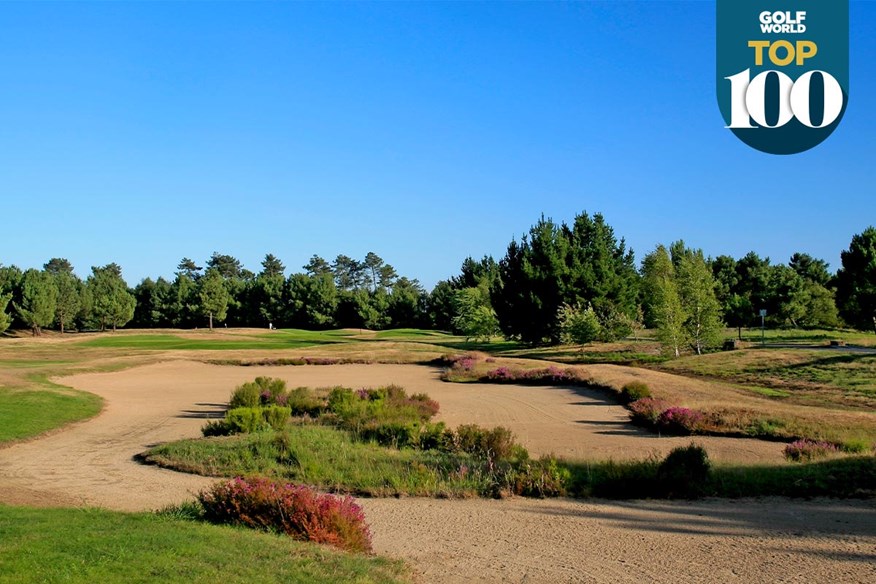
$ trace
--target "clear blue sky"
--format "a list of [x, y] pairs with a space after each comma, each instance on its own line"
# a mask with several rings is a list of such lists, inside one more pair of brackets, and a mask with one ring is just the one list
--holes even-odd
[[0, 263], [36, 268], [55, 255], [69, 258], [83, 277], [92, 265], [118, 262], [131, 286], [146, 276], [171, 276], [183, 255], [202, 262], [214, 251], [232, 254], [256, 272], [265, 253], [274, 253], [296, 272], [314, 252], [330, 260], [340, 253], [361, 258], [370, 250], [429, 287], [455, 273], [465, 256], [502, 255], [510, 239], [525, 232], [541, 214], [568, 221], [579, 211], [600, 212], [641, 258], [658, 243], [681, 238], [709, 254], [741, 256], [752, 249], [781, 263], [797, 250], [823, 258], [835, 269], [853, 234], [876, 222], [876, 34], [876, 2], [851, 1], [851, 104], [837, 132], [814, 150], [787, 158], [750, 150], [723, 127], [715, 96], [715, 2], [627, 2], [541, 3], [280, 3], [0, 4], [0, 135]]

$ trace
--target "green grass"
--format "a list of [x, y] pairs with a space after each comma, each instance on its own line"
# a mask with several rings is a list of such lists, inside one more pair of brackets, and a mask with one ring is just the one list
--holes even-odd
[[94, 394], [54, 386], [59, 389], [12, 390], [0, 387], [0, 443], [28, 438], [72, 422], [92, 417], [98, 413], [102, 406], [102, 399]]
[[140, 582], [245, 583], [255, 582], [330, 583], [340, 582], [389, 583], [408, 581], [402, 563], [379, 558], [338, 552], [326, 547], [294, 541], [287, 537], [238, 528], [218, 526], [142, 513], [131, 514], [91, 509], [36, 509], [0, 506], [0, 584], [55, 583], [136, 583]]
[[[757, 465], [720, 464], [713, 466], [709, 478], [698, 487], [703, 496], [728, 498], [780, 496], [801, 498], [816, 497], [850, 498], [855, 497], [869, 498], [876, 495], [876, 456], [856, 456], [809, 463], [777, 466]], [[612, 461], [568, 464], [572, 475], [569, 491], [578, 496], [596, 496], [604, 498], [634, 499], [656, 497], [660, 490], [657, 474], [660, 461], [655, 459], [650, 460], [619, 462]]]
[[271, 350], [300, 348], [342, 342], [339, 336], [320, 333], [298, 334], [278, 331], [274, 333], [248, 337], [240, 340], [224, 335], [216, 335], [215, 339], [198, 338], [194, 339], [165, 334], [144, 334], [106, 335], [80, 342], [80, 346], [94, 348], [118, 348], [152, 350], [240, 350], [263, 349]]
[[[767, 328], [762, 335], [767, 343], [778, 343], [814, 345], [824, 345], [833, 340], [842, 340], [851, 345], [876, 346], [876, 334], [869, 332], [857, 331], [848, 329], [826, 330], [778, 329]], [[742, 328], [742, 340], [754, 343], [761, 343], [761, 330], [757, 328]], [[737, 329], [728, 327], [723, 335], [727, 338], [737, 338]]]
[[483, 478], [473, 473], [464, 477], [453, 474], [469, 460], [469, 456], [408, 449], [393, 449], [356, 441], [348, 432], [331, 427], [316, 425], [290, 425], [285, 433], [268, 432], [172, 442], [150, 449], [144, 457], [146, 461], [168, 468], [210, 476], [234, 476], [255, 474], [297, 481], [336, 492], [375, 496], [391, 496], [398, 495], [472, 497], [487, 489]]
[[837, 405], [848, 408], [876, 409], [876, 355], [861, 353], [842, 353], [823, 350], [753, 348], [743, 350], [720, 352], [697, 356], [687, 356], [660, 364], [657, 368], [674, 373], [691, 374], [730, 381], [766, 396], [789, 400], [806, 405]]

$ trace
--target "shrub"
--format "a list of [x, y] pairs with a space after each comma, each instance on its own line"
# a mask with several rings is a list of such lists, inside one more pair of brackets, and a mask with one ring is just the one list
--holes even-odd
[[643, 382], [637, 381], [633, 381], [624, 385], [621, 392], [621, 396], [626, 403], [631, 403], [641, 399], [651, 397], [651, 393], [647, 385]]
[[254, 383], [250, 382], [238, 386], [232, 393], [229, 404], [230, 409], [243, 408], [252, 408], [257, 407], [260, 403], [261, 388]]
[[260, 409], [264, 420], [269, 427], [274, 430], [282, 430], [288, 422], [291, 414], [291, 409], [287, 406], [271, 405]]
[[290, 391], [286, 397], [286, 405], [290, 407], [291, 416], [300, 416], [307, 415], [312, 417], [316, 417], [326, 409], [327, 405], [325, 400], [318, 397], [311, 389], [304, 387], [300, 387]]
[[264, 418], [260, 407], [240, 407], [230, 410], [226, 413], [225, 422], [229, 429], [230, 433], [252, 433], [268, 429], [268, 426]]
[[657, 472], [657, 479], [663, 496], [674, 498], [695, 498], [704, 494], [706, 483], [709, 477], [711, 466], [707, 453], [701, 446], [690, 444], [689, 446], [674, 448], [659, 466]]
[[204, 437], [219, 436], [227, 436], [233, 434], [233, 432], [225, 420], [213, 420], [207, 422], [202, 428], [201, 430]]
[[699, 431], [702, 427], [704, 419], [703, 413], [689, 408], [679, 407], [670, 407], [661, 413], [658, 417], [656, 423], [660, 430], [667, 433], [674, 434], [688, 435]]
[[502, 427], [495, 427], [491, 429], [482, 428], [476, 425], [460, 425], [454, 434], [451, 448], [468, 453], [483, 456], [491, 460], [504, 460], [521, 456], [527, 451], [515, 443], [513, 434], [509, 429]]
[[786, 459], [796, 462], [807, 462], [816, 459], [823, 458], [840, 451], [835, 444], [823, 441], [816, 441], [808, 439], [802, 439], [793, 442], [787, 445], [784, 450], [784, 455]]
[[571, 477], [569, 469], [559, 465], [558, 461], [552, 457], [547, 457], [534, 461], [523, 461], [517, 468], [513, 478], [513, 492], [518, 495], [543, 498], [566, 495], [566, 487]]
[[651, 397], [647, 397], [635, 401], [628, 405], [630, 412], [630, 417], [632, 422], [643, 426], [651, 427], [655, 425], [660, 414], [668, 407], [668, 403], [663, 400]]
[[218, 523], [239, 525], [286, 534], [298, 540], [325, 543], [350, 551], [371, 552], [371, 536], [362, 509], [351, 497], [340, 497], [320, 493], [308, 487], [285, 483], [279, 483], [263, 478], [238, 478], [229, 481], [218, 483], [198, 495], [206, 520]]
[[255, 407], [259, 405], [285, 405], [286, 401], [286, 382], [280, 379], [259, 376], [254, 381], [245, 383], [237, 387], [232, 393], [230, 401], [230, 408], [247, 407]]

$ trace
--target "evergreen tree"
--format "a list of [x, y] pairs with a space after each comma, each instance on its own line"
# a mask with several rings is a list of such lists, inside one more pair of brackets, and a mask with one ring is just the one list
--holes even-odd
[[86, 280], [86, 287], [90, 293], [91, 303], [91, 317], [99, 326], [102, 332], [110, 325], [113, 331], [126, 324], [133, 318], [136, 301], [133, 295], [128, 292], [127, 286], [121, 275], [121, 269], [115, 262], [102, 267], [92, 267], [92, 275]]
[[12, 297], [8, 292], [7, 294], [0, 294], [0, 333], [5, 332], [9, 327], [11, 325], [12, 319], [11, 315], [6, 312], [7, 308]]
[[861, 330], [870, 329], [876, 331], [876, 228], [870, 226], [861, 233], [853, 236], [849, 248], [841, 253], [842, 266], [836, 275], [837, 293], [837, 304], [841, 315], [847, 323]]
[[78, 313], [81, 307], [81, 296], [83, 284], [71, 271], [61, 271], [49, 272], [47, 268], [47, 271], [51, 276], [57, 291], [57, 297], [55, 313], [55, 321], [58, 323], [61, 333], [65, 333], [65, 326], [73, 320]]
[[22, 298], [20, 304], [14, 305], [24, 324], [32, 329], [33, 336], [41, 336], [43, 327], [51, 325], [54, 319], [58, 293], [50, 274], [46, 272], [30, 269], [24, 272], [22, 282]]
[[198, 292], [199, 304], [202, 315], [208, 317], [209, 329], [213, 331], [213, 323], [214, 319], [221, 322], [226, 319], [229, 300], [229, 295], [224, 283], [222, 275], [218, 268], [209, 268], [203, 277], [199, 280], [199, 290]]

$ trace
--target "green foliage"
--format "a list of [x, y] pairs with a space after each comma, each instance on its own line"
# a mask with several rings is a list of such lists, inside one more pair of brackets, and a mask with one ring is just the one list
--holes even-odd
[[[202, 279], [200, 279], [198, 296], [199, 300], [200, 310], [203, 316], [207, 316], [209, 320], [209, 327], [212, 331], [214, 319], [221, 322], [226, 319], [229, 302], [229, 293], [221, 272], [218, 268], [209, 269]], [[225, 270], [231, 270], [229, 266], [225, 265]]]
[[584, 308], [580, 306], [571, 306], [564, 304], [560, 309], [558, 315], [561, 342], [565, 344], [585, 344], [600, 338], [603, 329], [595, 312], [591, 306]]
[[257, 407], [260, 403], [261, 387], [254, 382], [249, 382], [240, 385], [233, 390], [229, 403], [229, 407], [233, 409], [242, 407], [247, 408], [252, 408]]
[[12, 294], [0, 294], [0, 333], [5, 332], [9, 327], [11, 325], [12, 319], [11, 315], [6, 312], [9, 303], [12, 298]]
[[92, 275], [86, 280], [86, 287], [91, 300], [90, 313], [91, 318], [98, 324], [101, 330], [105, 330], [109, 325], [113, 330], [128, 323], [133, 317], [136, 301], [133, 295], [128, 292], [126, 282], [122, 279], [121, 268], [113, 263], [102, 267], [92, 267]]
[[257, 406], [255, 407], [239, 407], [231, 409], [226, 413], [224, 422], [230, 433], [252, 433], [266, 430], [270, 427], [264, 418], [261, 407]]
[[[715, 294], [715, 280], [701, 250], [686, 249], [681, 241], [673, 245], [673, 263], [677, 265], [676, 274], [680, 298], [685, 317], [683, 325], [689, 345], [698, 355], [709, 349], [719, 346], [724, 325], [721, 319], [721, 309]], [[676, 246], [679, 250], [680, 257], [676, 259]]]
[[665, 351], [678, 357], [685, 340], [685, 332], [684, 325], [686, 317], [682, 304], [676, 276], [675, 268], [667, 250], [664, 246], [658, 245], [654, 252], [645, 257], [643, 264], [644, 286], [647, 310], [651, 320], [657, 328], [657, 337]]
[[292, 416], [300, 416], [307, 415], [311, 417], [316, 417], [326, 409], [326, 401], [316, 395], [314, 391], [306, 387], [300, 387], [289, 391], [286, 402], [290, 408]]
[[527, 343], [559, 342], [561, 333], [558, 318], [561, 306], [592, 305], [597, 314], [612, 309], [633, 318], [637, 312], [638, 279], [632, 252], [627, 250], [623, 240], [617, 241], [611, 228], [599, 213], [593, 216], [584, 213], [576, 217], [572, 226], [559, 225], [543, 217], [520, 242], [511, 241], [505, 256], [499, 263], [499, 278], [492, 284], [490, 297], [505, 336], [518, 338]]
[[40, 335], [42, 327], [50, 325], [54, 319], [58, 293], [50, 273], [30, 269], [24, 272], [21, 284], [21, 303], [15, 305], [18, 314], [22, 321], [32, 330], [34, 335]]
[[487, 341], [499, 331], [498, 322], [496, 315], [489, 303], [489, 295], [484, 289], [472, 287], [459, 290], [454, 293], [452, 300], [454, 315], [451, 321], [453, 328], [468, 339], [473, 339]]
[[55, 310], [55, 320], [58, 324], [62, 333], [64, 332], [65, 326], [73, 320], [80, 310], [82, 305], [81, 297], [83, 284], [71, 271], [62, 270], [51, 275], [57, 292], [57, 300]]
[[657, 478], [664, 495], [669, 498], [695, 498], [705, 494], [711, 469], [709, 458], [704, 448], [693, 443], [688, 446], [674, 448], [657, 468]]
[[624, 385], [621, 392], [622, 399], [627, 403], [631, 403], [643, 398], [651, 397], [651, 393], [647, 385], [644, 382], [634, 381]]
[[872, 330], [876, 333], [876, 228], [870, 226], [861, 233], [853, 236], [849, 248], [841, 253], [842, 267], [838, 270], [836, 278], [837, 292], [837, 302], [841, 315], [845, 321], [861, 330]]

